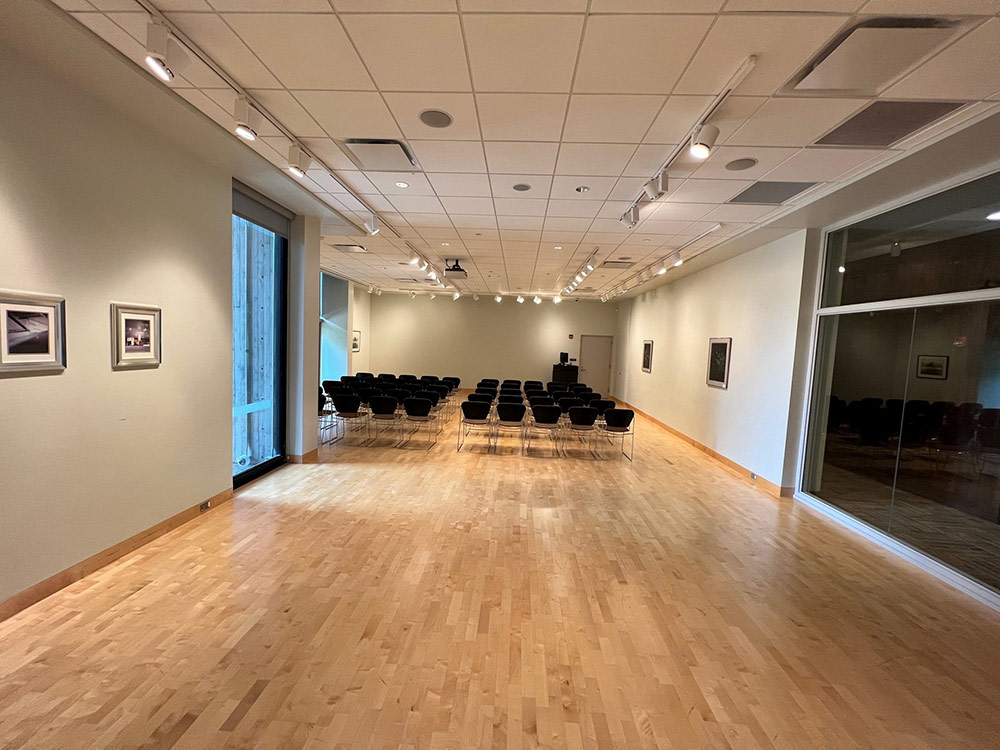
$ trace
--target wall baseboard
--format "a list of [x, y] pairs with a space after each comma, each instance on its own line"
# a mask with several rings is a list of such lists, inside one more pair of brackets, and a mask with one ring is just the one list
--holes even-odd
[[288, 463], [297, 464], [303, 464], [318, 463], [318, 447], [302, 455], [294, 454], [288, 454], [287, 459]]
[[752, 484], [774, 498], [791, 498], [794, 494], [794, 487], [782, 487], [758, 475], [751, 470], [741, 465], [702, 443], [632, 405], [620, 399], [616, 398], [615, 400], [666, 430], [714, 459], [742, 479]]
[[[0, 622], [8, 618], [118, 559], [203, 514], [202, 508], [203, 502], [182, 511], [141, 532], [106, 549], [16, 594], [0, 603]], [[228, 489], [206, 500], [212, 508], [232, 499], [234, 490]]]

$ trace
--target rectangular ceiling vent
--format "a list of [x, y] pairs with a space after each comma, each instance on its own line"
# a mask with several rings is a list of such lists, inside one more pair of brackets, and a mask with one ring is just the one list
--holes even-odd
[[885, 148], [907, 137], [965, 105], [959, 102], [925, 101], [884, 101], [875, 102], [815, 142], [818, 145]]
[[410, 149], [401, 141], [393, 139], [368, 139], [350, 138], [340, 143], [341, 148], [354, 164], [364, 171], [412, 172], [420, 168]]
[[419, 284], [421, 281], [415, 278], [410, 278], [398, 277], [394, 279], [397, 282], [405, 284]]
[[604, 269], [604, 268], [611, 269], [624, 269], [632, 267], [634, 263], [630, 261], [616, 261], [608, 260], [610, 261], [605, 261], [599, 265], [599, 268]]
[[368, 249], [362, 245], [354, 244], [334, 244], [333, 247], [338, 250], [345, 253], [354, 254], [368, 253]]
[[791, 198], [814, 186], [817, 183], [811, 182], [758, 181], [728, 201], [728, 203], [747, 204], [780, 205]]
[[939, 18], [876, 18], [857, 25], [842, 34], [820, 52], [783, 90], [787, 93], [814, 94], [863, 95], [874, 96], [917, 66], [955, 37], [960, 26], [953, 20]]

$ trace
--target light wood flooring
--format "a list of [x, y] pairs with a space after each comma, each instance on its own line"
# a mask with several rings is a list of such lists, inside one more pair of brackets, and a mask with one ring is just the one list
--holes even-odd
[[435, 449], [337, 446], [320, 450], [320, 464], [287, 466], [238, 493], [235, 499], [0, 624], [0, 747], [80, 749], [378, 748], [781, 748], [976, 749], [1000, 747], [1000, 616], [795, 502], [765, 496], [668, 432], [640, 419], [635, 461], [594, 461], [578, 447], [569, 458], [555, 458], [546, 445], [532, 457], [519, 457], [512, 439], [494, 456], [477, 435], [456, 455], [454, 426], [445, 429]]

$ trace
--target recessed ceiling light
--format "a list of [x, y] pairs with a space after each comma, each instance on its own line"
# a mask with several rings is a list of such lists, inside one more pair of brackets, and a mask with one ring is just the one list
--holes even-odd
[[512, 186], [514, 191], [523, 192], [529, 191], [531, 188], [531, 184], [522, 183], [518, 183]]
[[404, 189], [409, 187], [409, 184], [403, 181], [398, 181], [394, 183], [397, 188], [399, 188]]
[[580, 185], [575, 188], [576, 192], [583, 193], [589, 192], [590, 188], [586, 185]]
[[740, 158], [730, 161], [725, 165], [725, 169], [729, 171], [742, 171], [750, 169], [759, 163], [757, 159], [753, 158]]
[[442, 246], [446, 247], [450, 246], [450, 243], [446, 242], [442, 242], [441, 245]]
[[445, 128], [450, 126], [453, 122], [452, 116], [443, 110], [431, 109], [423, 110], [419, 115], [419, 119], [426, 125], [433, 128]]
[[986, 219], [992, 221], [1000, 221], [1000, 211], [996, 211], [987, 215]]
[[553, 249], [558, 250], [562, 250], [563, 248], [564, 247], [560, 245], [556, 245]]

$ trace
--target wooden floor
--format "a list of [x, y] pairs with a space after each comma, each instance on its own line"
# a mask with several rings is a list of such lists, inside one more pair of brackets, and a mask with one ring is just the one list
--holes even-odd
[[569, 458], [554, 458], [548, 446], [526, 459], [511, 448], [487, 456], [478, 437], [456, 456], [453, 426], [432, 450], [335, 446], [321, 451], [321, 464], [288, 466], [237, 493], [236, 499], [0, 624], [0, 748], [324, 748], [781, 748], [976, 749], [1000, 747], [1000, 616], [794, 502], [766, 497], [663, 429], [641, 420], [635, 461], [595, 461], [579, 449]]

